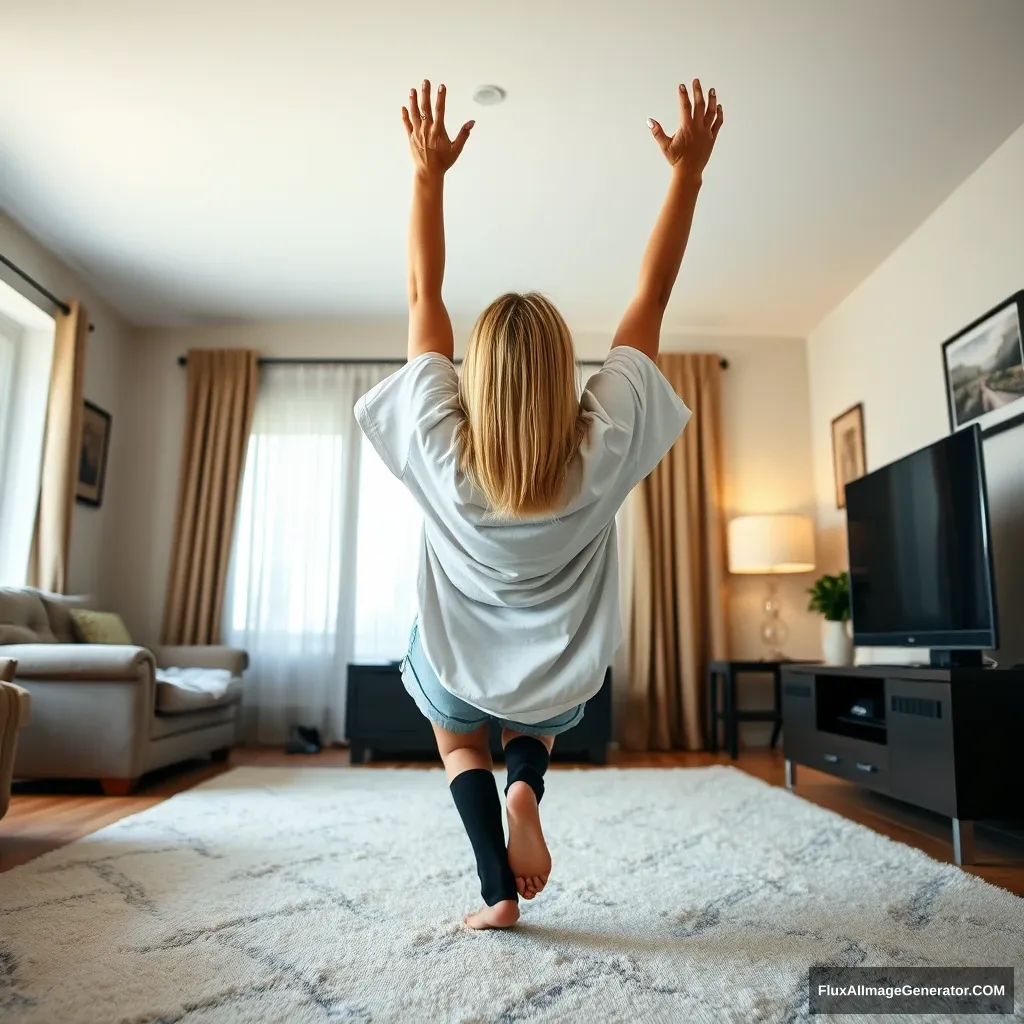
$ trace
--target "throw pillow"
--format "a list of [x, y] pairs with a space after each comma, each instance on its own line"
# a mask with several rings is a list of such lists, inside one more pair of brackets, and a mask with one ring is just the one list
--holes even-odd
[[79, 608], [71, 608], [70, 615], [77, 635], [82, 643], [117, 645], [132, 645], [132, 639], [120, 615], [108, 612], [102, 612]]

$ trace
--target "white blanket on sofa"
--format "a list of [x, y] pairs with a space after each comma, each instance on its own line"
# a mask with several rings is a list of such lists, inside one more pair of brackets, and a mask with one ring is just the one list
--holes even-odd
[[171, 667], [156, 670], [156, 680], [197, 694], [202, 694], [214, 699], [222, 698], [227, 692], [232, 679], [231, 671], [224, 669], [198, 668], [178, 668]]

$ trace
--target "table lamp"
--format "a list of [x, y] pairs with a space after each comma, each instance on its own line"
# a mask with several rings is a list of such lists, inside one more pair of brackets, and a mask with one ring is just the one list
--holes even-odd
[[[815, 567], [814, 536], [812, 520], [807, 516], [784, 514], [742, 516], [732, 520], [728, 526], [728, 552], [729, 570], [732, 574], [773, 576], [811, 572]], [[763, 607], [765, 617], [761, 626], [761, 639], [766, 652], [762, 660], [779, 661], [787, 660], [782, 650], [788, 636], [788, 628], [780, 616], [780, 603], [775, 579], [770, 579]]]

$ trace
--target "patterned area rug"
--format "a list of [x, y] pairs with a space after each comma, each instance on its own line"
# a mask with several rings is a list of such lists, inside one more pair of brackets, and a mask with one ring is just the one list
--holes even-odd
[[733, 769], [712, 769], [553, 771], [543, 805], [555, 862], [550, 884], [511, 933], [471, 932], [460, 926], [461, 914], [479, 903], [471, 852], [439, 771], [342, 769], [239, 769], [0, 876], [0, 1019], [6, 1024], [321, 1022], [710, 1022], [807, 1021], [807, 968], [811, 963], [1024, 965], [1024, 901]]

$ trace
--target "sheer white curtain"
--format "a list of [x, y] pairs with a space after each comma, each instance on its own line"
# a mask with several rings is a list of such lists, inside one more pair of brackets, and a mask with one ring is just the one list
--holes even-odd
[[[352, 412], [357, 398], [394, 369], [393, 365], [307, 365], [264, 366], [247, 456], [232, 563], [225, 633], [230, 643], [248, 650], [251, 660], [243, 706], [247, 742], [277, 744], [286, 741], [291, 726], [298, 724], [319, 728], [326, 742], [343, 738], [346, 666], [355, 656], [356, 582], [363, 440]], [[364, 518], [378, 513], [370, 508]]]
[[416, 583], [422, 538], [422, 517], [418, 507], [406, 488], [391, 475], [365, 438], [360, 473], [356, 584], [358, 597], [354, 648], [357, 662], [400, 660], [404, 656], [416, 607]]

